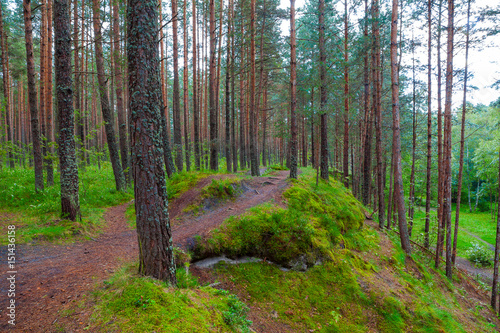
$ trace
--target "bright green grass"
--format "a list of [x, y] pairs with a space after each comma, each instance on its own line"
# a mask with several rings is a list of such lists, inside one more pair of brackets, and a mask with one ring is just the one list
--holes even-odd
[[17, 228], [16, 236], [18, 243], [27, 242], [37, 239], [49, 240], [62, 239], [71, 240], [74, 235], [82, 234], [91, 237], [99, 229], [105, 208], [123, 203], [132, 199], [133, 195], [131, 188], [124, 192], [116, 191], [114, 177], [110, 163], [102, 163], [101, 170], [94, 166], [88, 166], [85, 172], [79, 172], [80, 205], [82, 217], [81, 221], [71, 222], [60, 219], [60, 182], [59, 173], [55, 173], [55, 185], [38, 192], [34, 188], [34, 169], [25, 169], [19, 168], [12, 170], [5, 168], [0, 172], [0, 210], [14, 215], [15, 221], [4, 221], [0, 226], [2, 230], [9, 224], [15, 224]]
[[[494, 246], [495, 245], [496, 229], [496, 222], [491, 221], [491, 213], [487, 212], [476, 212], [470, 213], [467, 207], [462, 206], [460, 211], [459, 228], [457, 243], [457, 254], [462, 257], [466, 257], [466, 250], [470, 248], [473, 242], [476, 242], [482, 245], [486, 245], [472, 236], [471, 234], [475, 235], [484, 241]], [[412, 238], [420, 243], [423, 243], [423, 236], [425, 224], [425, 211], [421, 208], [416, 208], [414, 216], [414, 231]], [[435, 229], [436, 220], [437, 211], [431, 211], [431, 227]], [[454, 231], [455, 221], [455, 209], [452, 212], [452, 232]], [[435, 233], [435, 230], [430, 230], [434, 233]]]
[[200, 287], [196, 280], [191, 276], [186, 276], [185, 271], [181, 269], [177, 271], [178, 288], [173, 288], [160, 281], [145, 277], [141, 277], [136, 274], [137, 266], [131, 265], [121, 270], [95, 289], [91, 298], [94, 303], [91, 319], [89, 325], [86, 329], [93, 331], [151, 332], [248, 332], [248, 326], [252, 323], [246, 319], [247, 307], [235, 296], [230, 294], [226, 291], [214, 289], [210, 287]]

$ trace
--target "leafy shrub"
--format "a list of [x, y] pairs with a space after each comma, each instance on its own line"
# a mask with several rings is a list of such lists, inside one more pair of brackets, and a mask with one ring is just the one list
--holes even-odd
[[466, 251], [466, 253], [468, 260], [475, 264], [476, 266], [487, 267], [491, 266], [492, 264], [491, 259], [492, 255], [492, 251], [488, 249], [483, 245], [481, 245], [477, 242], [473, 242], [471, 247]]
[[229, 295], [227, 303], [228, 307], [228, 310], [223, 312], [223, 318], [225, 323], [234, 328], [236, 328], [244, 332], [249, 332], [248, 328], [253, 322], [245, 318], [249, 310], [248, 306], [239, 300], [237, 296], [233, 295]]

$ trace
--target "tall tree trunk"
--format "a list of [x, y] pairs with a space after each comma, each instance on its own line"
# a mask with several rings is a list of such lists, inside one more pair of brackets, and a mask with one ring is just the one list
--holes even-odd
[[210, 18], [210, 76], [209, 90], [210, 118], [210, 170], [218, 170], [218, 133], [217, 124], [218, 120], [217, 109], [217, 90], [216, 83], [217, 85], [216, 70], [216, 43], [215, 0], [210, 0], [209, 6]]
[[[371, 176], [370, 178], [371, 164], [371, 154], [372, 132], [372, 120], [370, 104], [370, 82], [368, 52], [365, 52], [364, 59], [364, 96], [363, 103], [365, 118], [364, 144], [363, 165], [363, 180], [362, 193], [363, 203], [366, 207], [369, 204], [370, 200]], [[365, 0], [365, 12], [363, 34], [367, 44], [368, 44], [368, 22], [369, 18], [368, 11], [368, 0]], [[365, 45], [367, 50], [369, 45]]]
[[53, 43], [52, 36], [53, 27], [52, 23], [53, 9], [52, 0], [47, 0], [47, 42], [46, 65], [46, 85], [45, 89], [46, 97], [45, 95], [46, 105], [46, 140], [47, 150], [50, 155], [46, 162], [47, 182], [47, 186], [54, 186], [53, 166], [52, 155], [54, 151], [53, 146], [54, 138], [52, 125], [53, 109], [53, 101], [52, 72], [52, 47]]
[[102, 113], [110, 157], [111, 162], [115, 179], [115, 183], [117, 191], [123, 191], [126, 187], [125, 179], [120, 161], [120, 157], [114, 129], [114, 117], [109, 103], [107, 87], [107, 80], [105, 75], [104, 62], [104, 58], [102, 46], [102, 40], [100, 16], [100, 0], [93, 0], [93, 19], [95, 54], [98, 80]]
[[231, 27], [231, 3], [228, 7], [227, 37], [226, 50], [226, 70], [225, 93], [225, 146], [226, 168], [229, 173], [233, 170], [232, 164], [231, 135], [231, 123], [230, 100], [230, 74], [231, 62], [230, 53], [231, 51], [229, 45], [230, 45]]
[[417, 126], [416, 101], [416, 90], [415, 67], [415, 45], [413, 36], [413, 32], [412, 35], [412, 96], [412, 159], [410, 179], [409, 204], [408, 215], [409, 228], [409, 232], [410, 238], [412, 234], [414, 213], [415, 195], [415, 173], [416, 151]]
[[328, 158], [329, 160], [328, 152], [327, 129], [327, 111], [326, 113], [327, 99], [326, 74], [326, 63], [325, 40], [325, 26], [324, 22], [325, 2], [324, 0], [319, 0], [319, 38], [320, 68], [320, 110], [321, 132], [320, 166], [321, 172], [321, 178], [328, 181], [329, 177], [328, 166]]
[[[84, 113], [83, 106], [81, 102], [82, 100], [80, 87], [84, 84], [81, 80], [82, 74], [77, 70], [75, 70], [75, 87], [74, 85], [75, 99], [76, 127], [78, 155], [82, 169], [85, 165], [85, 146], [84, 142], [85, 138], [84, 133]], [[82, 35], [80, 39], [79, 34], [79, 23], [78, 0], [73, 0], [73, 7], [73, 32], [74, 62], [75, 69], [80, 68], [80, 60], [79, 53], [80, 49], [79, 44], [81, 38], [83, 40], [86, 36]], [[81, 26], [84, 26], [83, 21]]]
[[344, 0], [345, 9], [344, 18], [344, 82], [344, 134], [343, 157], [343, 170], [344, 186], [349, 189], [349, 68], [348, 61], [349, 63], [348, 48], [348, 13], [347, 0]]
[[73, 86], [71, 74], [72, 74], [71, 61], [71, 37], [69, 9], [70, 5], [69, 0], [54, 0], [53, 13], [55, 52], [55, 72], [56, 80], [57, 112], [59, 129], [58, 150], [60, 164], [61, 186], [61, 199], [62, 217], [75, 221], [77, 216], [80, 216], [78, 167], [76, 155], [74, 132]]
[[452, 116], [451, 109], [452, 105], [453, 61], [453, 48], [454, 26], [454, 0], [448, 0], [448, 19], [447, 56], [446, 89], [444, 138], [443, 161], [444, 173], [443, 204], [443, 220], [446, 227], [446, 274], [448, 278], [452, 278], [452, 267], [451, 252], [452, 248], [451, 229], [451, 159], [452, 132]]
[[428, 111], [427, 120], [427, 161], [426, 184], [426, 211], [425, 215], [424, 244], [424, 248], [429, 248], [430, 214], [431, 192], [431, 181], [432, 153], [432, 95], [431, 91], [432, 85], [432, 0], [428, 0], [427, 4], [428, 8], [427, 16], [428, 22], [428, 47], [427, 82], [428, 80], [427, 89], [427, 113]]
[[[244, 70], [243, 72], [244, 64], [244, 42], [243, 37], [242, 38], [240, 49], [240, 98], [239, 102], [240, 106], [240, 166], [242, 169], [246, 168], [246, 151], [245, 132], [247, 127], [246, 124], [246, 111], [244, 97]], [[243, 7], [241, 10], [241, 32], [239, 36], [244, 36], [243, 11]]]
[[[124, 171], [125, 180], [128, 185], [130, 183], [129, 168], [129, 159], [127, 138], [126, 111], [123, 105], [123, 90], [122, 69], [120, 56], [121, 54], [120, 38], [119, 15], [119, 11], [118, 0], [112, 0], [113, 17], [114, 53], [114, 67], [116, 96], [118, 121], [119, 137], [121, 160], [122, 167]], [[163, 41], [159, 42], [163, 44]]]
[[183, 9], [183, 21], [184, 43], [184, 50], [183, 54], [184, 58], [183, 84], [183, 99], [184, 121], [184, 131], [185, 147], [186, 169], [188, 171], [190, 171], [190, 155], [189, 132], [189, 119], [188, 108], [189, 104], [188, 87], [188, 42], [187, 19], [186, 9], [187, 5], [187, 0], [184, 0]]
[[233, 172], [237, 172], [238, 166], [236, 131], [235, 126], [236, 126], [235, 107], [235, 52], [235, 45], [234, 41], [235, 37], [234, 12], [234, 7], [233, 0], [230, 0], [230, 8], [231, 24], [233, 32], [230, 37], [231, 39], [231, 101], [231, 127], [232, 149], [232, 160]]
[[456, 252], [458, 233], [462, 187], [463, 169], [464, 150], [464, 146], [466, 107], [467, 98], [468, 64], [469, 42], [470, 25], [469, 27], [470, 19], [470, 0], [468, 0], [467, 11], [467, 19], [466, 42], [465, 67], [464, 78], [463, 101], [462, 111], [461, 130], [460, 148], [459, 169], [458, 177], [457, 182], [457, 197], [456, 208], [455, 223], [453, 243], [452, 256], [452, 262], [455, 266]]
[[290, 157], [290, 178], [297, 179], [297, 161], [298, 157], [297, 146], [297, 131], [296, 108], [297, 103], [296, 98], [297, 83], [296, 79], [297, 75], [296, 64], [297, 66], [296, 57], [296, 41], [295, 18], [295, 0], [290, 0], [290, 43], [291, 47], [290, 68], [290, 75], [291, 97], [290, 105], [291, 125]]
[[249, 110], [249, 133], [250, 155], [251, 176], [260, 176], [259, 165], [259, 160], [257, 151], [256, 124], [256, 117], [257, 109], [256, 111], [255, 84], [255, 22], [256, 0], [250, 0], [250, 43], [250, 90], [249, 88], [250, 93], [249, 97], [250, 101]]
[[38, 113], [37, 102], [37, 98], [35, 78], [35, 69], [33, 49], [32, 23], [31, 16], [31, 0], [23, 0], [23, 9], [24, 15], [26, 50], [27, 68], [28, 84], [29, 104], [31, 116], [31, 124], [35, 175], [35, 191], [44, 190], [43, 175], [43, 163], [40, 138]]
[[182, 142], [181, 125], [180, 95], [179, 79], [178, 60], [178, 7], [177, 0], [172, 0], [171, 3], [172, 14], [173, 44], [173, 95], [172, 99], [173, 105], [173, 118], [174, 140], [175, 162], [176, 167], [179, 172], [183, 170]]
[[[2, 4], [0, 2], [0, 43], [2, 55], [2, 63], [3, 85], [3, 91], [5, 103], [5, 120], [7, 136], [7, 142], [8, 140], [12, 146], [13, 144], [12, 132], [11, 127], [10, 110], [11, 104], [9, 78], [10, 78], [9, 69], [8, 44], [8, 37], [3, 24]], [[10, 168], [13, 169], [15, 165], [12, 150], [13, 149], [9, 148], [8, 153], [8, 163]]]
[[197, 78], [198, 74], [197, 67], [197, 63], [198, 59], [197, 54], [197, 50], [198, 46], [197, 41], [197, 25], [196, 4], [196, 0], [192, 1], [193, 22], [193, 26], [192, 30], [193, 36], [192, 42], [193, 62], [193, 72], [192, 76], [193, 84], [193, 116], [194, 138], [194, 144], [195, 166], [196, 170], [200, 170], [200, 139], [199, 116], [198, 91], [198, 82]]
[[[498, 207], [497, 218], [496, 237], [496, 241], [494, 259], [494, 266], [493, 275], [492, 288], [491, 305], [493, 309], [497, 310], [498, 285], [499, 260], [500, 252], [500, 194], [498, 197]], [[500, 193], [500, 181], [499, 183], [498, 193]], [[499, 166], [499, 180], [500, 178], [500, 164]], [[499, 151], [499, 160], [500, 158], [500, 149]]]
[[[405, 212], [404, 191], [402, 180], [401, 159], [400, 123], [399, 104], [399, 81], [398, 72], [397, 49], [397, 33], [398, 11], [398, 0], [392, 0], [392, 7], [391, 32], [391, 45], [390, 49], [391, 59], [391, 79], [393, 122], [393, 143], [395, 180], [395, 198], [398, 210], [398, 220], [401, 243], [403, 249], [407, 255], [411, 255], [411, 247], [407, 225]], [[383, 193], [379, 198], [383, 201]], [[378, 190], [383, 190], [380, 186]]]
[[438, 13], [437, 52], [437, 96], [438, 107], [437, 124], [438, 130], [437, 128], [438, 164], [438, 205], [437, 218], [438, 226], [436, 251], [435, 262], [435, 267], [439, 268], [440, 257], [442, 253], [444, 234], [444, 227], [442, 215], [443, 201], [443, 159], [442, 128], [442, 107], [441, 84], [441, 28], [442, 6], [442, 0], [439, 0]]
[[[376, 133], [376, 147], [377, 169], [377, 187], [378, 201], [379, 223], [380, 228], [384, 227], [385, 217], [384, 215], [385, 209], [384, 186], [382, 164], [383, 164], [382, 137], [382, 123], [381, 100], [381, 86], [382, 88], [381, 76], [380, 43], [379, 16], [379, 0], [374, 0], [373, 5], [373, 13], [374, 57], [373, 71], [374, 81], [374, 98], [373, 102], [374, 110]], [[395, 39], [393, 42], [397, 44], [397, 33]], [[395, 68], [397, 71], [397, 60], [396, 58]], [[398, 108], [397, 113], [399, 118], [399, 110]], [[397, 53], [397, 49], [393, 52]], [[392, 22], [397, 25], [397, 23]]]
[[176, 271], [173, 253], [172, 236], [170, 226], [165, 178], [163, 167], [161, 138], [162, 126], [162, 97], [160, 83], [160, 63], [159, 59], [157, 1], [153, 0], [143, 1], [129, 0], [127, 8], [127, 49], [129, 84], [130, 125], [131, 151], [131, 162], [134, 185], [135, 203], [139, 249], [139, 273], [176, 285]]

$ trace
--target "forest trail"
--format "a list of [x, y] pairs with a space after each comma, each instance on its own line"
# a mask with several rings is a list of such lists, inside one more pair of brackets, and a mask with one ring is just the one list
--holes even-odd
[[[104, 216], [106, 227], [103, 234], [93, 240], [62, 245], [45, 244], [41, 245], [19, 245], [16, 249], [17, 270], [16, 281], [16, 327], [7, 324], [6, 310], [8, 297], [0, 297], [0, 331], [33, 332], [52, 332], [60, 330], [68, 332], [83, 332], [91, 313], [84, 311], [80, 313], [78, 307], [69, 303], [84, 301], [96, 284], [101, 282], [125, 264], [135, 261], [138, 255], [137, 236], [136, 231], [130, 228], [125, 217], [125, 211], [129, 203], [109, 208]], [[185, 247], [194, 236], [205, 234], [222, 223], [227, 217], [241, 215], [249, 208], [273, 200], [279, 203], [282, 191], [288, 186], [288, 171], [277, 171], [271, 176], [254, 178], [242, 181], [243, 193], [233, 201], [230, 200], [208, 208], [202, 215], [195, 217], [191, 214], [184, 212], [185, 208], [197, 200], [202, 189], [214, 178], [225, 177], [219, 175], [211, 176], [200, 180], [197, 185], [169, 203], [169, 208], [174, 244]], [[6, 279], [2, 279], [0, 291], [5, 296], [8, 289]], [[1, 246], [0, 254], [4, 259], [7, 255], [6, 246]], [[7, 271], [6, 264], [3, 271]]]

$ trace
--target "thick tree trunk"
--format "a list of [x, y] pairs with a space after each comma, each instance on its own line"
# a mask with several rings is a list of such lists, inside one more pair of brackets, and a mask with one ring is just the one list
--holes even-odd
[[123, 105], [123, 90], [122, 69], [120, 56], [121, 54], [120, 38], [119, 13], [118, 0], [113, 1], [113, 30], [114, 40], [113, 39], [114, 46], [114, 66], [115, 82], [118, 122], [121, 162], [124, 173], [126, 183], [130, 185], [128, 144], [127, 140], [126, 111]]
[[326, 63], [325, 40], [325, 26], [324, 22], [325, 2], [324, 0], [319, 0], [319, 38], [320, 66], [320, 105], [321, 139], [320, 160], [321, 178], [328, 181], [329, 177], [328, 166], [328, 162], [329, 158], [328, 153], [327, 128], [327, 115], [326, 111], [327, 99], [326, 74]]
[[31, 0], [23, 0], [23, 6], [25, 29], [26, 52], [28, 84], [29, 104], [31, 116], [31, 125], [34, 161], [35, 177], [35, 191], [44, 190], [43, 175], [43, 163], [41, 145], [41, 141], [39, 129], [39, 123], [37, 103], [37, 98], [35, 78], [35, 67], [33, 49], [32, 21], [31, 18]]
[[446, 91], [445, 110], [444, 142], [443, 157], [444, 176], [443, 201], [443, 219], [446, 230], [446, 276], [451, 279], [452, 275], [452, 255], [451, 251], [452, 246], [451, 231], [451, 167], [452, 123], [452, 108], [453, 58], [454, 16], [454, 0], [448, 0], [448, 26], [447, 49]]
[[53, 13], [53, 18], [55, 38], [55, 70], [56, 82], [57, 110], [59, 130], [58, 150], [60, 165], [59, 167], [61, 176], [61, 197], [62, 217], [75, 221], [77, 216], [80, 216], [79, 193], [78, 164], [77, 165], [74, 132], [73, 85], [71, 76], [72, 72], [71, 63], [71, 42], [70, 19], [69, 10], [70, 4], [68, 0], [54, 0]]
[[461, 122], [460, 156], [459, 159], [459, 170], [457, 182], [457, 197], [456, 208], [455, 223], [453, 243], [452, 256], [452, 264], [455, 265], [456, 255], [456, 251], [458, 234], [459, 224], [460, 210], [461, 198], [462, 186], [463, 170], [464, 148], [464, 144], [466, 109], [467, 96], [468, 66], [469, 43], [470, 21], [470, 0], [468, 0], [467, 13], [466, 47], [465, 62], [464, 84], [463, 95], [462, 117]]
[[139, 247], [139, 273], [176, 285], [176, 273], [173, 253], [172, 237], [168, 212], [167, 193], [162, 159], [163, 149], [161, 142], [162, 123], [162, 99], [160, 83], [160, 67], [158, 43], [157, 12], [157, 1], [153, 0], [145, 1], [129, 0], [127, 8], [127, 49], [129, 84], [130, 127], [131, 149], [131, 162], [134, 187], [137, 228]]
[[235, 98], [235, 47], [234, 38], [235, 40], [234, 9], [233, 0], [230, 0], [231, 24], [233, 32], [230, 37], [231, 37], [231, 99], [231, 127], [232, 149], [232, 160], [233, 172], [237, 172], [238, 166], [236, 131], [235, 126], [236, 126], [235, 103], [236, 103]]
[[290, 0], [290, 43], [291, 47], [290, 70], [291, 102], [290, 100], [291, 130], [290, 153], [290, 178], [297, 179], [297, 163], [298, 156], [297, 147], [297, 131], [296, 108], [297, 78], [297, 71], [296, 67], [297, 63], [296, 58], [296, 41], [295, 18], [295, 0]]
[[101, 105], [102, 114], [105, 124], [105, 129], [109, 152], [115, 180], [116, 189], [119, 191], [125, 190], [126, 186], [125, 179], [120, 161], [120, 157], [114, 129], [114, 117], [109, 103], [107, 87], [107, 80], [104, 67], [104, 58], [102, 46], [102, 40], [100, 16], [100, 0], [93, 0], [93, 19], [95, 54]]
[[[398, 72], [397, 49], [397, 33], [398, 11], [398, 0], [392, 0], [392, 7], [391, 32], [391, 45], [390, 49], [391, 59], [391, 79], [393, 122], [393, 142], [395, 181], [395, 198], [398, 210], [398, 220], [401, 243], [403, 249], [407, 255], [411, 255], [411, 247], [406, 220], [404, 196], [404, 190], [402, 181], [401, 158], [400, 124], [399, 105], [399, 81]], [[379, 198], [383, 199], [383, 193]], [[383, 190], [380, 186], [378, 190]], [[381, 169], [377, 172], [381, 173]]]
[[432, 148], [432, 95], [431, 91], [432, 85], [432, 0], [428, 0], [427, 4], [428, 8], [427, 16], [428, 22], [428, 47], [427, 82], [428, 80], [427, 89], [428, 89], [427, 96], [427, 113], [428, 111], [427, 120], [427, 160], [426, 183], [426, 205], [424, 237], [424, 247], [429, 249], [430, 214], [431, 192], [431, 186]]

